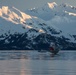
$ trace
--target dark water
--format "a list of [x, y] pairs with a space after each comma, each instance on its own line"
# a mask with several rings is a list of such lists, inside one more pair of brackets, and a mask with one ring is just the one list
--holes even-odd
[[44, 52], [30, 51], [25, 51], [21, 50], [23, 51], [0, 51], [0, 75], [76, 75], [76, 51], [60, 51], [58, 55], [53, 56], [52, 54], [48, 52]]

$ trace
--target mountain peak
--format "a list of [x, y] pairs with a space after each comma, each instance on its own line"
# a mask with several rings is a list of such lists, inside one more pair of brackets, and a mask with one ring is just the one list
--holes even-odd
[[45, 9], [52, 9], [58, 5], [54, 2], [50, 2], [46, 3], [43, 7]]
[[64, 3], [60, 4], [60, 6], [65, 7], [69, 7], [73, 9], [76, 8], [76, 7], [71, 5], [67, 3]]
[[55, 8], [53, 7], [57, 6], [56, 2], [51, 2], [53, 3], [50, 2], [48, 3], [47, 3], [50, 8]]
[[16, 24], [24, 22], [26, 19], [30, 19], [31, 17], [31, 16], [25, 13], [14, 7], [2, 6], [0, 9], [0, 17], [1, 17]]

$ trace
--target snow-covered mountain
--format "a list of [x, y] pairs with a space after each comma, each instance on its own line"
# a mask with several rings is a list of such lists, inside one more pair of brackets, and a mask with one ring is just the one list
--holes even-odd
[[72, 6], [65, 4], [58, 5], [54, 2], [52, 3], [48, 3], [43, 6], [44, 7], [39, 8], [35, 8], [28, 10], [25, 11], [25, 13], [14, 7], [2, 6], [0, 6], [0, 49], [48, 49], [50, 42], [55, 42], [55, 43], [60, 45], [62, 49], [76, 48], [75, 44], [76, 42], [76, 35], [75, 31], [76, 25], [75, 27], [76, 21], [75, 23], [76, 17], [76, 8]]
[[[2, 6], [2, 8], [0, 10], [0, 24], [1, 28], [0, 26], [1, 30], [4, 30], [0, 32], [2, 33], [0, 34], [7, 33], [5, 32], [10, 31], [10, 33], [15, 33], [16, 32], [20, 33], [27, 32], [31, 29], [36, 30], [34, 31], [39, 31], [37, 32], [41, 34], [42, 33], [46, 33], [46, 32], [50, 33], [50, 30], [49, 32], [48, 27], [51, 27], [53, 29], [51, 25], [48, 25], [48, 23], [45, 23], [47, 22], [37, 17], [31, 16], [23, 12], [22, 12], [16, 8], [14, 7], [9, 8], [8, 6]], [[29, 32], [28, 36], [30, 34]]]
[[30, 9], [25, 12], [29, 14], [30, 14], [30, 15], [38, 17], [46, 21], [48, 24], [54, 26], [52, 27], [56, 27], [64, 33], [61, 33], [67, 36], [65, 37], [69, 37], [66, 35], [76, 35], [75, 31], [76, 33], [76, 7], [66, 4], [67, 3], [59, 5], [54, 2], [51, 3], [46, 3], [43, 7]]
[[45, 6], [37, 8], [32, 8], [28, 10], [24, 11], [27, 13], [31, 15], [36, 16], [42, 18], [42, 19], [47, 21], [55, 17], [56, 16], [68, 16], [66, 17], [72, 16], [76, 16], [76, 7], [66, 4], [67, 3], [59, 5], [54, 2], [50, 3], [47, 3], [43, 5]]

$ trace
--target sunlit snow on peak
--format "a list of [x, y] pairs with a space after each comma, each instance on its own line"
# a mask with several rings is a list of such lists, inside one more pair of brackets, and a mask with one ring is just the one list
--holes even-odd
[[52, 9], [56, 6], [58, 5], [54, 2], [51, 3], [47, 3], [50, 9], [51, 8]]
[[69, 12], [65, 11], [65, 13], [70, 14], [68, 15], [76, 16], [76, 13]]
[[18, 9], [14, 7], [2, 6], [2, 8], [0, 8], [0, 17], [1, 17], [16, 24], [19, 24], [23, 22], [28, 19], [31, 19], [31, 16], [23, 12], [22, 12]]

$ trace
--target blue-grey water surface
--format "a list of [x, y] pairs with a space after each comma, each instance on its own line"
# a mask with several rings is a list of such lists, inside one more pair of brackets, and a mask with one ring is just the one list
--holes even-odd
[[8, 51], [0, 51], [0, 75], [76, 75], [76, 51], [60, 51], [57, 55], [53, 56], [52, 54], [48, 52], [43, 52], [31, 51], [27, 51], [23, 50], [21, 51], [17, 50], [19, 51], [15, 50], [17, 51], [11, 50], [13, 51], [6, 50]]

